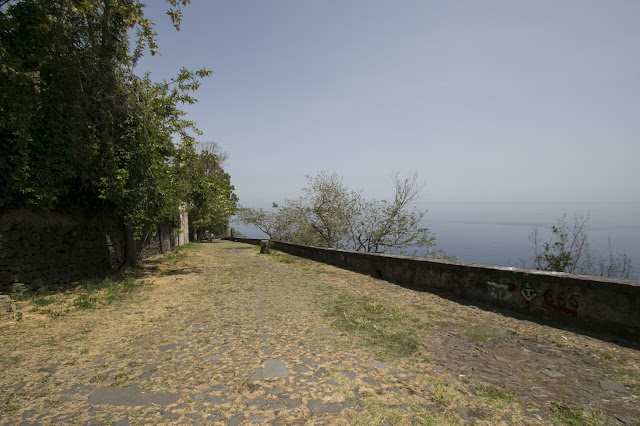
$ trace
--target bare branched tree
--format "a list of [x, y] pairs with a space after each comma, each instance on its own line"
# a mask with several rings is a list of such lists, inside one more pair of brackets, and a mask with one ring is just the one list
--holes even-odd
[[589, 240], [590, 227], [589, 222], [590, 214], [575, 216], [572, 224], [567, 223], [566, 215], [561, 216], [551, 228], [552, 235], [550, 240], [543, 242], [541, 240], [539, 227], [534, 227], [529, 236], [533, 254], [534, 269], [586, 275], [593, 275], [629, 279], [632, 269], [631, 260], [627, 254], [616, 254], [611, 239], [609, 239], [608, 252], [605, 256], [593, 249]]
[[322, 171], [310, 177], [301, 197], [295, 201], [288, 200], [281, 206], [274, 205], [274, 212], [251, 209], [242, 209], [236, 218], [239, 222], [257, 227], [275, 239], [311, 245], [352, 249], [358, 251], [381, 253], [389, 252], [402, 253], [409, 248], [423, 248], [433, 257], [452, 259], [445, 256], [443, 252], [434, 250], [435, 238], [428, 229], [420, 225], [427, 211], [415, 208], [411, 209], [410, 205], [420, 197], [424, 184], [418, 180], [418, 173], [412, 173], [406, 178], [401, 178], [397, 172], [393, 175], [394, 191], [393, 202], [364, 199], [361, 192], [348, 189], [335, 172]]
[[222, 150], [219, 144], [213, 141], [205, 141], [203, 142], [199, 142], [195, 145], [195, 149], [196, 153], [200, 154], [204, 152], [215, 155], [217, 157], [217, 161], [220, 167], [226, 166], [229, 159], [229, 154]]
[[354, 250], [378, 253], [384, 253], [392, 250], [397, 252], [412, 247], [423, 247], [431, 251], [436, 242], [429, 229], [419, 226], [427, 211], [415, 208], [412, 212], [408, 205], [420, 197], [425, 184], [419, 181], [417, 172], [412, 172], [408, 178], [402, 179], [398, 173], [394, 173], [393, 178], [395, 193], [393, 202], [360, 200], [356, 207], [350, 223], [349, 235]]

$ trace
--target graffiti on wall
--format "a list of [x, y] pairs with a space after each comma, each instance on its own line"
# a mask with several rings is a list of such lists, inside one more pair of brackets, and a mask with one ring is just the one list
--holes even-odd
[[525, 300], [525, 302], [529, 307], [531, 300], [533, 300], [537, 295], [535, 289], [531, 283], [527, 282], [523, 282], [522, 285], [521, 289], [521, 293]]
[[486, 286], [488, 294], [493, 298], [499, 299], [503, 299], [505, 297], [506, 291], [510, 290], [510, 286], [507, 284], [498, 283], [490, 281], [486, 281]]
[[552, 289], [548, 288], [543, 295], [543, 306], [546, 308], [576, 316], [580, 305], [581, 298], [579, 294], [575, 293], [568, 296], [561, 292], [555, 295]]

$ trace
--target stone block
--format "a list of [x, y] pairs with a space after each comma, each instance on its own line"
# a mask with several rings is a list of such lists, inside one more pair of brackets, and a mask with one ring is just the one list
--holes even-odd
[[87, 404], [98, 405], [123, 406], [136, 406], [153, 407], [170, 405], [176, 402], [182, 396], [178, 393], [160, 392], [154, 392], [142, 389], [134, 388], [117, 388], [98, 388], [94, 393], [90, 394], [87, 400]]
[[6, 259], [11, 258], [15, 255], [16, 251], [14, 249], [10, 248], [5, 248], [0, 250], [0, 259]]
[[31, 289], [33, 290], [37, 290], [41, 288], [44, 284], [44, 280], [41, 278], [33, 278], [32, 276]]
[[13, 275], [10, 271], [2, 270], [4, 271], [0, 271], [0, 285], [5, 284], [3, 285], [7, 285], [13, 282]]

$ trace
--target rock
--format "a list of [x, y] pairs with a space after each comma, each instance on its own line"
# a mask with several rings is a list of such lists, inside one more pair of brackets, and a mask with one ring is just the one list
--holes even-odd
[[323, 403], [322, 400], [317, 399], [315, 400], [310, 400], [308, 403], [308, 408], [310, 412], [314, 414], [325, 413], [339, 413], [343, 410], [347, 408], [351, 408], [352, 409], [357, 407], [357, 404], [351, 401], [347, 401], [339, 403]]
[[209, 355], [211, 356], [202, 357], [203, 361], [217, 361], [225, 358], [224, 355]]
[[278, 398], [278, 399], [259, 397], [247, 403], [247, 406], [255, 406], [261, 409], [266, 407], [267, 408], [275, 410], [290, 409], [296, 408], [302, 405], [302, 400], [298, 399]]
[[434, 371], [440, 374], [446, 374], [446, 370], [443, 367], [439, 366], [435, 366], [434, 369]]
[[269, 360], [264, 362], [263, 373], [263, 377], [266, 379], [282, 377], [287, 377], [289, 374], [289, 372], [281, 360]]
[[254, 423], [259, 423], [257, 424], [263, 423], [266, 421], [266, 417], [259, 415], [255, 415], [255, 414], [250, 416], [249, 420]]
[[312, 368], [316, 368], [318, 365], [318, 363], [306, 357], [301, 357], [300, 360], [301, 361], [308, 366]]
[[261, 240], [260, 243], [260, 253], [265, 254], [269, 254], [270, 252], [269, 244], [269, 240]]
[[241, 424], [244, 418], [244, 414], [240, 413], [238, 413], [228, 419], [226, 423], [229, 426], [235, 426]]
[[159, 347], [159, 350], [162, 352], [166, 352], [174, 349], [178, 347], [178, 344], [166, 344], [168, 345], [163, 345]]
[[552, 378], [560, 378], [565, 377], [565, 374], [560, 373], [552, 370], [546, 369], [544, 370], [542, 370], [541, 373], [546, 375]]
[[377, 368], [384, 369], [388, 369], [389, 367], [389, 366], [381, 362], [376, 360], [372, 360], [371, 362], [370, 360], [370, 364]]
[[299, 364], [292, 366], [293, 371], [297, 373], [305, 373], [311, 371], [310, 369], [303, 365]]
[[88, 397], [87, 404], [98, 405], [123, 406], [139, 406], [152, 407], [169, 405], [174, 403], [180, 398], [180, 394], [176, 393], [162, 392], [154, 392], [141, 389], [133, 388], [104, 387], [98, 389]]
[[619, 383], [608, 380], [602, 380], [601, 379], [600, 384], [603, 390], [608, 391], [620, 393], [627, 394], [629, 393], [625, 386]]

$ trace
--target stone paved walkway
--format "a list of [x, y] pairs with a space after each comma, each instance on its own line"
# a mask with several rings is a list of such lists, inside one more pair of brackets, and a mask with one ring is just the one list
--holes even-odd
[[[414, 292], [379, 280], [286, 255], [259, 255], [256, 247], [230, 242], [206, 243], [146, 265], [140, 275], [153, 281], [120, 303], [101, 309], [72, 312], [57, 319], [30, 313], [25, 304], [23, 320], [1, 319], [0, 353], [3, 369], [0, 379], [0, 423], [5, 424], [274, 424], [544, 424], [569, 419], [616, 424], [640, 424], [640, 352], [602, 341], [457, 304], [430, 294]], [[324, 300], [334, 293], [365, 296], [415, 313], [420, 347], [416, 352], [380, 359], [375, 347], [337, 326]]]

